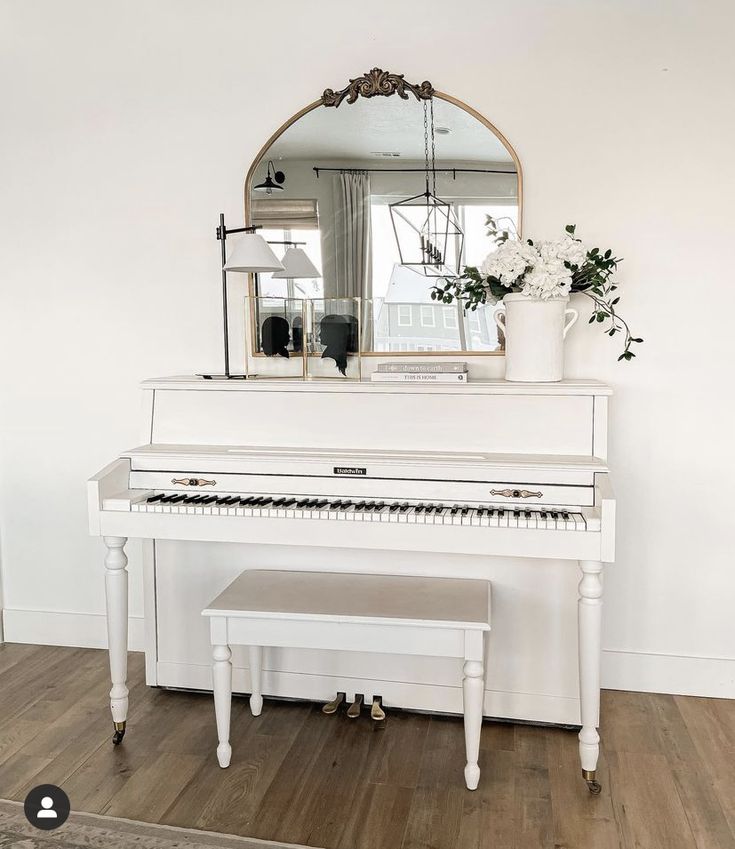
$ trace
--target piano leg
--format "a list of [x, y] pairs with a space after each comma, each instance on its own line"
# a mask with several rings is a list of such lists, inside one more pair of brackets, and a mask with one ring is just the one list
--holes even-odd
[[580, 561], [582, 576], [579, 586], [578, 616], [580, 695], [582, 727], [579, 734], [579, 750], [583, 777], [591, 793], [599, 794], [602, 788], [596, 778], [600, 738], [598, 732], [600, 697], [601, 621], [603, 588], [601, 578], [603, 563], [596, 561]]
[[469, 790], [476, 790], [479, 784], [480, 770], [478, 763], [484, 699], [484, 654], [482, 632], [465, 632], [466, 655], [463, 670], [464, 676], [463, 681], [464, 725], [466, 753], [466, 763], [464, 774], [466, 785]]
[[113, 743], [117, 745], [122, 742], [125, 731], [128, 710], [127, 665], [128, 635], [128, 574], [126, 569], [128, 561], [123, 548], [128, 540], [124, 537], [104, 537], [107, 553], [105, 559], [105, 583], [109, 661], [111, 677], [110, 704], [114, 727]]

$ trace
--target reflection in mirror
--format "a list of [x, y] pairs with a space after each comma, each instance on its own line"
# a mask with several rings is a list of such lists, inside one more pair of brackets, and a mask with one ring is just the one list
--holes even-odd
[[[283, 298], [363, 298], [363, 351], [380, 352], [496, 351], [500, 345], [491, 307], [465, 313], [461, 306], [432, 302], [429, 291], [436, 280], [403, 259], [399, 244], [405, 244], [401, 220], [391, 213], [391, 206], [423, 193], [426, 185], [426, 150], [432, 147], [431, 122], [424, 126], [424, 101], [394, 97], [359, 98], [336, 109], [317, 105], [285, 129], [264, 152], [251, 177], [252, 186], [265, 182], [270, 161], [285, 176], [277, 191], [269, 194], [249, 189], [249, 218], [272, 243], [299, 243], [321, 276], [286, 278], [263, 274], [256, 279], [257, 294]], [[485, 230], [486, 216], [493, 216], [515, 232], [519, 230], [519, 185], [515, 156], [483, 120], [440, 95], [433, 97], [435, 168], [431, 175], [433, 193], [447, 203], [458, 228], [448, 228], [441, 255], [442, 270], [479, 264], [494, 247]], [[422, 215], [401, 205], [404, 218], [414, 215], [419, 229]]]

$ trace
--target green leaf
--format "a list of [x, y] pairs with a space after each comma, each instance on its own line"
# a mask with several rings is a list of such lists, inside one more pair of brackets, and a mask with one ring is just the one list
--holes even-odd
[[642, 343], [644, 340], [641, 338], [631, 338], [631, 342], [638, 343]]
[[568, 234], [573, 235], [574, 235], [576, 229], [576, 225], [572, 224], [568, 224], [570, 225], [566, 225], [565, 230]]

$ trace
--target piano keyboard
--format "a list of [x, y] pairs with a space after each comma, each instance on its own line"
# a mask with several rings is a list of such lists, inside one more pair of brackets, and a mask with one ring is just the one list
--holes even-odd
[[133, 512], [299, 519], [309, 519], [488, 527], [578, 531], [599, 531], [599, 518], [566, 509], [529, 510], [527, 506], [506, 505], [502, 507], [474, 506], [463, 504], [417, 503], [293, 496], [274, 496], [223, 494], [192, 494], [157, 492], [142, 500], [132, 502], [130, 508]]

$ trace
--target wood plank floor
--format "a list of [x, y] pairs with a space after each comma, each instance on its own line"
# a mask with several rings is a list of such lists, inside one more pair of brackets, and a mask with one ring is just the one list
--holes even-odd
[[61, 785], [69, 795], [73, 809], [321, 847], [347, 849], [523, 849], [614, 849], [735, 849], [735, 702], [610, 691], [603, 694], [601, 778], [604, 792], [592, 798], [580, 777], [574, 731], [485, 722], [482, 735], [480, 788], [472, 794], [462, 787], [463, 733], [460, 719], [391, 713], [384, 731], [374, 729], [367, 715], [352, 723], [343, 716], [324, 717], [314, 705], [267, 701], [262, 716], [252, 719], [245, 700], [234, 701], [232, 726], [233, 762], [226, 772], [216, 766], [213, 710], [210, 696], [145, 688], [142, 655], [130, 655], [131, 709], [125, 743], [116, 749], [111, 744], [106, 653], [102, 651], [6, 644], [0, 647], [0, 797], [22, 800], [30, 788], [43, 782]]

